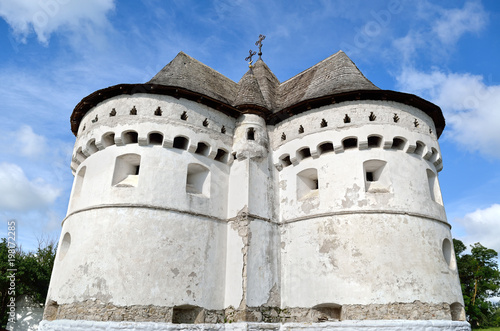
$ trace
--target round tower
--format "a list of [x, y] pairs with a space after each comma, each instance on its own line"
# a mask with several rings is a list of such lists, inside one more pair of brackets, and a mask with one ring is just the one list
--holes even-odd
[[427, 319], [464, 320], [463, 302], [452, 244], [450, 227], [447, 222], [437, 176], [443, 166], [434, 121], [425, 113], [417, 108], [396, 102], [363, 100], [342, 102], [309, 110], [277, 124], [271, 134], [275, 162], [278, 173], [281, 228], [281, 247], [282, 305], [286, 307], [315, 307], [328, 317], [349, 320], [404, 319]]
[[260, 57], [237, 84], [182, 52], [146, 84], [120, 84], [94, 92], [77, 104], [70, 119], [76, 139], [71, 167], [75, 177], [67, 214], [64, 220], [41, 329], [174, 330], [320, 329], [413, 330], [468, 330], [451, 235], [438, 182], [442, 161], [438, 140], [446, 124], [439, 107], [414, 95], [379, 89], [340, 51], [281, 84]]
[[[72, 167], [75, 177], [67, 215], [62, 224], [62, 238], [54, 269], [46, 314], [47, 319], [71, 319], [132, 320], [147, 312], [149, 321], [196, 320], [200, 307], [212, 312], [213, 322], [224, 320], [213, 310], [222, 309], [224, 301], [225, 237], [229, 151], [231, 150], [234, 121], [227, 116], [196, 102], [164, 95], [137, 93], [130, 96], [114, 96], [91, 107], [82, 118], [78, 128]], [[99, 315], [104, 308], [117, 316]]]

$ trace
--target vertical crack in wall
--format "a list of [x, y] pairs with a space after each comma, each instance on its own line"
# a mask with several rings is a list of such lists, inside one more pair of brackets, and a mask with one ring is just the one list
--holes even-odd
[[248, 206], [246, 206], [240, 210], [231, 225], [233, 230], [237, 231], [238, 234], [242, 239], [243, 246], [241, 251], [242, 253], [243, 264], [242, 271], [242, 298], [238, 309], [244, 310], [247, 305], [247, 279], [248, 257], [248, 251], [250, 244], [251, 237], [251, 233], [249, 229]]

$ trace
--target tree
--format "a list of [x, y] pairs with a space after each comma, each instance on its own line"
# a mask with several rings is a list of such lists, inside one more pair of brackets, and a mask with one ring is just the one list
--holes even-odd
[[498, 269], [498, 263], [496, 259], [498, 254], [495, 250], [486, 248], [479, 243], [471, 244], [471, 254], [465, 254], [466, 246], [459, 240], [453, 239], [454, 246], [458, 270], [461, 283], [467, 317], [472, 328], [486, 327], [491, 326], [497, 326], [496, 316], [494, 316], [496, 310], [493, 303], [487, 299], [500, 295], [500, 273]]
[[40, 303], [45, 303], [57, 246], [54, 241], [46, 240], [39, 240], [38, 247], [35, 252], [24, 252], [19, 248], [15, 248], [14, 259], [14, 266], [9, 264], [9, 254], [14, 252], [12, 250], [9, 252], [9, 244], [6, 238], [2, 238], [0, 244], [0, 292], [1, 296], [0, 303], [0, 326], [5, 327], [8, 320], [8, 304], [11, 297], [13, 297], [10, 284], [12, 272], [7, 270], [15, 268], [15, 297], [22, 295], [28, 295], [33, 302]]

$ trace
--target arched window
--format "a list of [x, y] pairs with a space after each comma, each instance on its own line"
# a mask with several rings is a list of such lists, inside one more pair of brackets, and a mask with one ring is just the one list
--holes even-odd
[[160, 133], [150, 133], [148, 136], [148, 140], [150, 145], [162, 145], [163, 143], [163, 135]]
[[110, 133], [106, 133], [102, 136], [101, 140], [102, 144], [105, 148], [111, 146], [111, 145], [115, 145], [115, 140], [114, 142], [115, 134], [111, 132]]
[[321, 144], [317, 148], [320, 155], [326, 153], [335, 151], [334, 150], [334, 148], [333, 143], [329, 142], [325, 142]]
[[122, 139], [124, 144], [131, 144], [138, 143], [138, 133], [134, 131], [127, 131], [122, 134]]
[[357, 138], [353, 137], [351, 138], [347, 138], [342, 141], [342, 143], [344, 150], [349, 149], [356, 148], [358, 143]]
[[292, 163], [290, 159], [290, 156], [287, 154], [280, 156], [280, 161], [283, 167], [286, 167], [291, 165]]
[[176, 138], [175, 136], [173, 143], [173, 147], [179, 149], [187, 150], [189, 144], [189, 140], [185, 137], [181, 136], [177, 136]]
[[87, 147], [87, 151], [91, 154], [92, 154], [98, 151], [98, 149], [95, 143], [95, 139], [92, 139], [88, 142]]
[[394, 149], [399, 150], [403, 150], [405, 148], [406, 140], [402, 139], [404, 138], [395, 137], [394, 139], [393, 137], [393, 143], [391, 148]]
[[375, 148], [380, 147], [382, 142], [382, 138], [380, 136], [374, 135], [370, 135], [372, 136], [368, 136], [368, 147], [371, 148]]
[[215, 160], [223, 163], [227, 163], [228, 159], [228, 155], [229, 155], [227, 151], [223, 149], [219, 149], [218, 148], [217, 153], [215, 157]]
[[199, 142], [195, 151], [196, 154], [205, 155], [203, 156], [208, 156], [208, 155], [210, 151], [210, 146], [207, 144], [203, 142]]
[[425, 144], [419, 141], [416, 142], [416, 147], [414, 151], [414, 153], [420, 156], [422, 155], [425, 147]]
[[311, 157], [311, 154], [310, 149], [308, 146], [297, 151], [297, 156], [299, 160], [300, 160]]

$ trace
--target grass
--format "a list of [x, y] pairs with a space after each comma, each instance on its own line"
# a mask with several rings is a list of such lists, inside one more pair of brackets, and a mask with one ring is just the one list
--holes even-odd
[[481, 330], [496, 331], [500, 331], [500, 327], [495, 327], [491, 328], [483, 329], [479, 329], [477, 330]]

